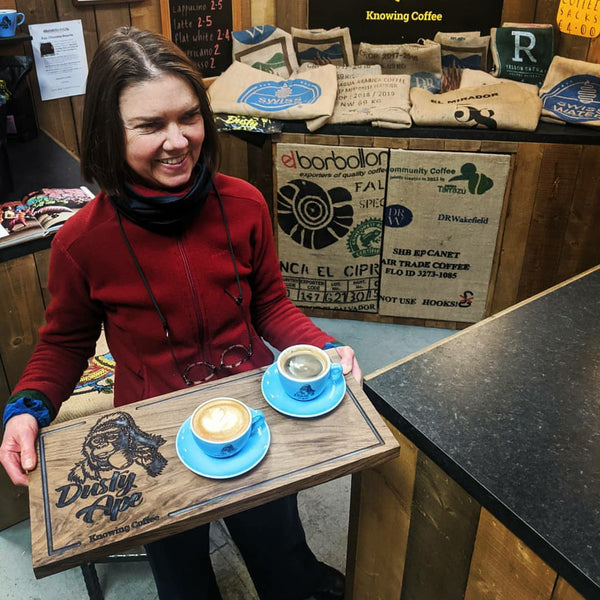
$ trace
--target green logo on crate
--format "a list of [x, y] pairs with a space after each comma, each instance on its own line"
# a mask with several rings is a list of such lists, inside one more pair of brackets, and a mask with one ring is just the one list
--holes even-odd
[[[472, 163], [465, 163], [461, 168], [461, 174], [451, 178], [447, 181], [457, 181], [466, 180], [468, 183], [468, 189], [471, 194], [481, 195], [490, 190], [494, 184], [493, 180], [485, 175], [477, 172], [477, 167]], [[447, 190], [440, 189], [441, 193]], [[443, 187], [449, 187], [447, 185]]]
[[355, 227], [350, 234], [347, 241], [347, 245], [348, 249], [354, 258], [378, 256], [380, 252], [383, 224], [382, 218], [370, 218], [362, 222]]

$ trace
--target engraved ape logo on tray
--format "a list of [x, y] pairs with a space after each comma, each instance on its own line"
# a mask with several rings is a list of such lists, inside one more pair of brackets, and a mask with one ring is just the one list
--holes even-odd
[[74, 465], [67, 477], [69, 483], [55, 489], [60, 494], [56, 504], [57, 508], [62, 508], [70, 505], [79, 500], [87, 500], [92, 502], [77, 511], [76, 516], [91, 524], [96, 516], [107, 516], [111, 521], [115, 521], [119, 513], [139, 504], [143, 501], [143, 495], [135, 483], [136, 473], [130, 470], [136, 465], [143, 468], [150, 477], [156, 477], [161, 473], [168, 462], [159, 451], [159, 447], [166, 441], [162, 436], [148, 433], [141, 430], [130, 415], [124, 412], [115, 412], [100, 418], [87, 434], [82, 447], [83, 458]]

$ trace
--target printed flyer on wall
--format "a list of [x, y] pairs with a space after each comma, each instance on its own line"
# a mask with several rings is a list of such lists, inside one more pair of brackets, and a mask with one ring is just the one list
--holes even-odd
[[81, 20], [29, 25], [29, 31], [32, 38], [32, 46], [41, 97], [43, 101], [79, 95], [84, 95], [87, 75], [87, 60]]

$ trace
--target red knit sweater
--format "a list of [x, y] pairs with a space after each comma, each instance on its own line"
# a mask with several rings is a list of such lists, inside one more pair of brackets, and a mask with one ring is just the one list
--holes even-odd
[[[116, 362], [115, 381], [115, 407], [183, 388], [184, 384], [171, 355], [161, 323], [119, 231], [114, 209], [105, 195], [101, 193], [67, 222], [56, 235], [52, 243], [48, 287], [52, 299], [46, 313], [46, 325], [40, 329], [39, 341], [21, 379], [13, 392], [37, 390], [49, 398], [56, 410], [71, 394], [92, 355], [103, 322], [109, 348]], [[248, 344], [248, 334], [239, 308], [225, 290], [236, 297], [238, 292], [221, 211], [213, 190], [200, 213], [181, 236], [165, 236], [152, 233], [123, 218], [123, 226], [152, 291], [168, 322], [177, 360], [183, 367], [198, 360], [217, 364], [223, 350], [234, 344]], [[254, 353], [252, 358], [238, 368], [220, 375], [248, 370], [271, 363], [274, 358], [262, 338], [278, 349], [297, 343], [310, 343], [321, 347], [335, 339], [320, 330], [287, 299], [274, 244], [268, 207], [258, 190], [244, 181], [219, 174], [215, 180], [225, 208], [244, 296], [243, 305], [252, 328]]]

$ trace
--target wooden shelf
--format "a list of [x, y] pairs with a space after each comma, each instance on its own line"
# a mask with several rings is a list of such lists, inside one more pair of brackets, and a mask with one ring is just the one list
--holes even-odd
[[25, 34], [20, 33], [10, 37], [0, 37], [0, 46], [6, 46], [32, 40], [32, 36]]

